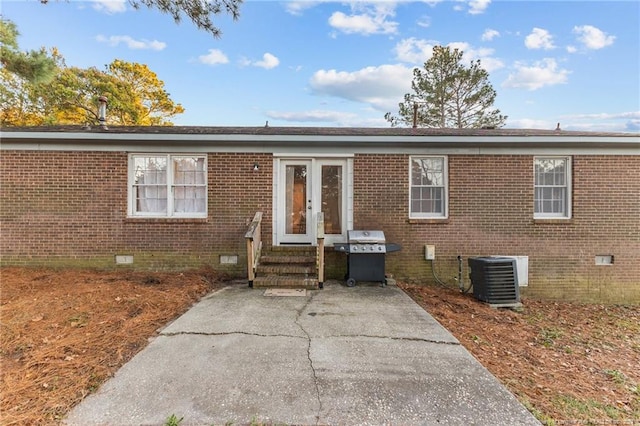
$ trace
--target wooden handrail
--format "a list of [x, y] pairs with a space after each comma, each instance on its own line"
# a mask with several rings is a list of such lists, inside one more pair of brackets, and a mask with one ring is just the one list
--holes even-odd
[[261, 231], [262, 212], [256, 212], [247, 232], [245, 234], [247, 253], [248, 281], [249, 287], [253, 287], [253, 283], [262, 248]]
[[317, 269], [318, 279], [319, 288], [323, 288], [324, 280], [324, 268], [325, 264], [324, 255], [324, 212], [317, 212], [316, 225], [317, 225], [316, 232], [317, 241], [316, 252], [316, 265]]

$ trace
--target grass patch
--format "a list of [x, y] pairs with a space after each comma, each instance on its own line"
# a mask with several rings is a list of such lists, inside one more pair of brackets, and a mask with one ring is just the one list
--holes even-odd
[[522, 396], [519, 399], [523, 405], [536, 419], [546, 426], [556, 426], [556, 422], [550, 417], [545, 414], [541, 411], [536, 408], [526, 397]]
[[625, 383], [626, 379], [625, 375], [620, 371], [618, 370], [611, 370], [607, 369], [603, 372], [608, 376], [617, 384], [621, 385]]
[[164, 426], [179, 426], [180, 424], [184, 419], [184, 417], [182, 417], [178, 418], [175, 414], [171, 414], [167, 419], [164, 424]]
[[563, 335], [562, 331], [556, 328], [542, 328], [538, 336], [541, 344], [545, 347], [551, 347], [555, 345], [555, 341]]
[[572, 418], [589, 419], [598, 419], [602, 418], [603, 414], [608, 418], [614, 420], [618, 420], [625, 417], [625, 411], [615, 405], [607, 404], [596, 401], [590, 399], [586, 400], [580, 400], [574, 397], [567, 395], [562, 395], [555, 399], [554, 403], [563, 408], [562, 411]]

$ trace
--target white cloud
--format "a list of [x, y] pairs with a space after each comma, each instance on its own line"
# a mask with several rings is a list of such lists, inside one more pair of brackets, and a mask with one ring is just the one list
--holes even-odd
[[129, 36], [123, 35], [112, 36], [106, 37], [102, 35], [98, 35], [95, 39], [99, 42], [105, 43], [111, 46], [117, 46], [122, 43], [126, 45], [129, 48], [135, 50], [141, 50], [146, 49], [159, 51], [164, 49], [166, 47], [166, 43], [155, 40], [145, 40], [147, 39], [136, 40]]
[[[411, 38], [404, 39], [397, 43], [394, 49], [397, 59], [405, 63], [414, 64], [422, 66], [426, 61], [432, 57], [434, 46], [439, 45], [438, 41]], [[494, 50], [489, 48], [474, 48], [469, 44], [465, 42], [453, 42], [446, 45], [451, 48], [463, 51], [463, 62], [466, 66], [470, 61], [480, 59], [481, 65], [486, 71], [490, 72], [504, 67], [504, 63], [499, 59], [492, 57]]]
[[241, 58], [239, 62], [240, 66], [251, 66], [260, 67], [266, 69], [271, 69], [277, 67], [280, 63], [279, 59], [274, 55], [268, 52], [263, 55], [262, 60], [254, 61], [244, 57]]
[[613, 44], [616, 37], [607, 34], [601, 30], [591, 25], [585, 25], [581, 26], [575, 26], [572, 32], [578, 35], [578, 40], [588, 49], [597, 50]]
[[342, 12], [334, 12], [329, 19], [329, 25], [337, 30], [347, 34], [360, 34], [364, 35], [379, 34], [395, 34], [397, 31], [398, 23], [387, 19], [395, 16], [396, 2], [351, 2], [352, 14], [348, 15]]
[[484, 13], [486, 9], [489, 5], [491, 2], [491, 0], [470, 0], [469, 3], [469, 12], [467, 13], [474, 14], [480, 14]]
[[625, 125], [625, 131], [631, 132], [638, 133], [640, 132], [640, 119], [636, 119], [638, 120], [629, 120]]
[[523, 63], [518, 62], [515, 64], [516, 72], [509, 75], [507, 79], [503, 84], [504, 87], [513, 88], [523, 88], [531, 91], [539, 89], [543, 87], [566, 83], [569, 75], [570, 71], [563, 69], [559, 69], [555, 60], [551, 58], [546, 58], [541, 61], [536, 62], [533, 66], [527, 66]]
[[228, 57], [219, 49], [210, 49], [206, 55], [202, 55], [197, 58], [202, 63], [209, 65], [227, 64], [229, 61]]
[[486, 29], [482, 35], [481, 39], [483, 40], [481, 41], [492, 41], [495, 37], [499, 37], [500, 33], [496, 30], [492, 29]]
[[488, 57], [481, 57], [475, 58], [481, 60], [481, 67], [489, 73], [499, 69], [504, 68], [504, 63], [500, 59], [487, 56]]
[[348, 113], [340, 111], [322, 110], [313, 110], [309, 111], [296, 111], [292, 112], [272, 111], [267, 111], [266, 114], [269, 118], [283, 120], [293, 122], [343, 122], [349, 119], [353, 119], [357, 117], [357, 115], [353, 113]]
[[92, 0], [93, 6], [94, 9], [103, 12], [110, 14], [124, 12], [127, 8], [126, 9], [127, 0]]
[[569, 45], [567, 46], [566, 47], [566, 51], [569, 53], [575, 53], [577, 52], [577, 48], [575, 46]]
[[491, 72], [504, 67], [504, 63], [500, 59], [492, 57], [495, 49], [487, 48], [473, 48], [469, 43], [463, 42], [453, 42], [448, 44], [449, 48], [456, 49], [463, 51], [463, 64], [467, 65], [472, 60], [481, 60], [481, 67], [488, 72]]
[[467, 12], [473, 15], [480, 14], [484, 13], [487, 8], [491, 2], [491, 0], [455, 0], [454, 7], [453, 5], [453, 10], [458, 11], [463, 11], [466, 9], [465, 6], [469, 6]]
[[409, 92], [412, 79], [412, 68], [401, 65], [384, 65], [376, 67], [369, 67], [353, 72], [330, 70], [319, 70], [311, 77], [310, 84], [313, 91], [317, 94], [333, 96], [351, 101], [368, 103], [377, 110], [386, 112], [397, 108], [398, 103], [402, 101], [404, 94]]
[[549, 50], [555, 48], [555, 46], [553, 43], [553, 37], [547, 30], [539, 28], [533, 28], [532, 32], [525, 39], [525, 46], [530, 49], [540, 49]]
[[426, 28], [430, 27], [431, 23], [431, 19], [430, 17], [425, 15], [416, 21], [416, 24], [421, 27]]
[[543, 129], [552, 130], [556, 128], [557, 122], [553, 123], [547, 120], [532, 119], [526, 118], [518, 119], [514, 119], [508, 118], [505, 127], [508, 128], [533, 129]]
[[397, 59], [403, 62], [413, 64], [419, 64], [421, 65], [431, 57], [433, 52], [433, 47], [440, 44], [436, 41], [419, 39], [411, 37], [413, 38], [404, 39], [398, 42], [394, 48], [394, 50]]
[[267, 52], [263, 55], [263, 59], [261, 61], [257, 61], [252, 65], [266, 69], [270, 69], [274, 68], [278, 66], [280, 62], [278, 58], [272, 54]]
[[575, 114], [563, 116], [564, 118], [575, 119], [598, 120], [620, 119], [631, 120], [640, 120], [640, 111], [630, 111], [632, 112], [614, 113], [609, 113], [587, 114]]
[[[357, 113], [332, 110], [313, 110], [309, 111], [268, 111], [264, 114], [269, 118], [275, 120], [281, 120], [298, 124], [303, 123], [328, 123], [332, 126], [341, 127], [388, 127], [389, 123], [385, 120], [380, 112], [375, 110], [372, 111], [368, 110]], [[373, 112], [374, 116], [370, 117], [363, 115]]]
[[626, 122], [620, 122], [615, 120], [609, 121], [595, 121], [591, 120], [587, 121], [582, 121], [578, 120], [574, 121], [564, 121], [562, 118], [560, 121], [562, 130], [576, 130], [594, 132], [622, 132], [639, 133], [640, 127], [640, 120], [630, 120]]
[[288, 13], [292, 15], [299, 16], [307, 9], [312, 8], [321, 3], [321, 1], [303, 0], [304, 1], [287, 1], [285, 4], [285, 9]]
[[640, 130], [640, 110], [635, 112], [587, 114], [581, 114], [561, 115], [555, 121], [525, 118], [517, 119], [513, 119], [509, 118], [505, 127], [510, 128], [547, 129], [555, 129], [559, 122], [562, 130], [570, 130], [602, 132], [629, 132], [638, 133]]

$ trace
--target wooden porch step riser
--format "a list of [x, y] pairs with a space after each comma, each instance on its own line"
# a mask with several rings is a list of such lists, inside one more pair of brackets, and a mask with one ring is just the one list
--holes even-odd
[[258, 276], [253, 280], [253, 288], [271, 288], [275, 287], [284, 288], [294, 288], [319, 289], [318, 278], [308, 278], [296, 276], [280, 276], [270, 275], [268, 276]]
[[282, 264], [274, 265], [275, 264], [262, 265], [262, 264], [257, 266], [256, 273], [259, 275], [278, 275], [299, 274], [316, 275], [316, 270], [315, 265], [300, 265]]
[[303, 254], [312, 255], [316, 253], [316, 247], [308, 246], [273, 246], [269, 248], [270, 252], [276, 253], [280, 253], [285, 254], [285, 253], [298, 254]]
[[284, 256], [269, 254], [263, 254], [259, 260], [260, 264], [315, 264], [316, 260], [316, 256], [289, 256], [291, 255]]

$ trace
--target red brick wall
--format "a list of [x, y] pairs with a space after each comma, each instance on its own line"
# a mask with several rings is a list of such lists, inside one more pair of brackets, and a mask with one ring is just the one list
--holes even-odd
[[[435, 271], [442, 280], [455, 286], [458, 254], [464, 258], [465, 280], [468, 284], [466, 261], [468, 257], [498, 254], [529, 256], [529, 286], [524, 290], [527, 296], [621, 302], [640, 302], [640, 156], [572, 156], [573, 218], [568, 221], [533, 221], [533, 155], [449, 155], [449, 217], [445, 220], [408, 220], [409, 155], [356, 155], [354, 159], [354, 229], [384, 229], [388, 241], [400, 243], [404, 250], [387, 255], [387, 270], [399, 278], [433, 283], [430, 263], [424, 260], [424, 244], [433, 244], [436, 248]], [[188, 220], [127, 219], [127, 152], [78, 152], [2, 151], [0, 165], [0, 253], [4, 264], [114, 267], [114, 254], [134, 254], [134, 267], [181, 268], [209, 264], [239, 275], [246, 275], [244, 234], [255, 212], [263, 211], [263, 238], [266, 245], [270, 245], [272, 217], [272, 154], [212, 153], [208, 155], [208, 219]], [[614, 256], [614, 265], [596, 267], [594, 257], [601, 254]], [[238, 264], [225, 266], [217, 264], [221, 254], [238, 255]], [[327, 268], [340, 274], [344, 259], [330, 250], [328, 258], [341, 263]], [[252, 171], [254, 162], [260, 163], [260, 172]]]
[[[190, 267], [218, 263], [220, 254], [239, 255], [238, 265], [218, 266], [236, 273], [246, 272], [244, 234], [256, 211], [263, 210], [263, 230], [268, 236], [271, 231], [271, 209], [272, 156], [262, 154], [208, 154], [208, 178], [210, 189], [208, 201], [208, 219], [155, 219], [127, 218], [127, 152], [63, 152], [3, 151], [0, 172], [0, 218], [2, 225], [0, 243], [3, 264], [47, 264], [57, 266], [113, 266], [116, 253], [134, 255], [134, 266], [159, 268]], [[254, 162], [260, 163], [260, 172], [252, 171]]]
[[[401, 243], [403, 251], [387, 255], [387, 271], [403, 279], [433, 282], [430, 262], [424, 261], [424, 244], [431, 244], [436, 246], [435, 272], [442, 281], [455, 285], [458, 271], [457, 256], [463, 256], [466, 284], [468, 277], [466, 261], [468, 257], [491, 255], [520, 255], [529, 257], [529, 285], [522, 294], [539, 297], [620, 302], [640, 302], [640, 156], [574, 156], [572, 161], [573, 181], [573, 213], [570, 221], [533, 220], [533, 155], [449, 155], [449, 217], [445, 220], [409, 220], [408, 206], [409, 176], [409, 155], [357, 155], [354, 162], [354, 228], [383, 229], [388, 241]], [[595, 255], [614, 255], [614, 264], [610, 266], [595, 266]], [[383, 173], [369, 173], [378, 169]], [[367, 179], [357, 179], [365, 174]]]

